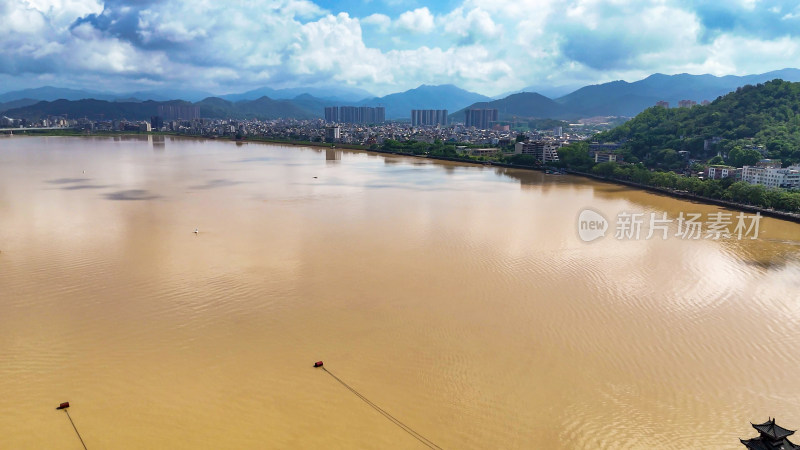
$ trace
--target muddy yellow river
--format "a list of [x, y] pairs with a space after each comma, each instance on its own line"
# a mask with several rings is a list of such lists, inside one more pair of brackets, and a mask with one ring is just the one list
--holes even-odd
[[[750, 424], [775, 416], [784, 427], [800, 429], [800, 224], [762, 218], [757, 239], [676, 237], [678, 222], [669, 223], [668, 238], [647, 237], [647, 219], [639, 239], [614, 237], [620, 213], [678, 217], [680, 213], [715, 214], [720, 209], [575, 177], [338, 150], [167, 138], [73, 138], [0, 136], [0, 447], [6, 449], [80, 449], [80, 443], [65, 413], [54, 409], [63, 400], [88, 449], [426, 448], [312, 363], [317, 362], [402, 422], [444, 449], [740, 449], [739, 439], [756, 436]], [[577, 219], [586, 207], [609, 219], [606, 236], [588, 243], [579, 237]]]

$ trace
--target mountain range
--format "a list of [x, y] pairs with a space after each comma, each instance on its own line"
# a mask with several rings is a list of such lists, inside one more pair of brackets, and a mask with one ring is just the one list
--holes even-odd
[[569, 112], [559, 103], [538, 93], [526, 92], [513, 94], [501, 99], [475, 103], [449, 115], [449, 122], [456, 122], [464, 120], [464, 113], [466, 109], [498, 109], [498, 112], [500, 120], [507, 120], [513, 117], [542, 118], [562, 119], [574, 116]]
[[162, 105], [197, 105], [201, 117], [214, 118], [251, 119], [255, 118], [268, 120], [289, 117], [300, 119], [317, 119], [319, 115], [296, 105], [288, 100], [275, 100], [265, 96], [255, 100], [243, 100], [235, 103], [216, 97], [209, 97], [194, 103], [178, 100], [159, 102], [150, 100], [144, 101], [113, 101], [92, 99], [43, 101], [27, 106], [6, 111], [2, 114], [12, 117], [36, 120], [49, 116], [64, 115], [73, 118], [87, 118], [91, 120], [147, 120], [158, 114], [158, 107]]
[[619, 81], [584, 87], [555, 100], [571, 114], [583, 117], [594, 116], [633, 116], [661, 100], [669, 102], [671, 106], [677, 106], [677, 102], [684, 99], [694, 100], [699, 103], [703, 100], [711, 101], [732, 91], [741, 86], [762, 83], [776, 79], [795, 82], [800, 80], [800, 69], [783, 69], [762, 74], [743, 76], [724, 76], [679, 74], [673, 75], [654, 74], [642, 80], [631, 83]]
[[[619, 116], [632, 117], [659, 101], [668, 101], [673, 108], [681, 100], [693, 100], [699, 103], [703, 100], [712, 101], [745, 85], [753, 85], [777, 79], [788, 81], [800, 81], [800, 69], [783, 69], [782, 70], [746, 76], [724, 76], [679, 74], [675, 75], [654, 74], [642, 80], [634, 82], [616, 81], [583, 87], [561, 97], [551, 99], [539, 94], [525, 92], [512, 94], [504, 98], [472, 104], [463, 109], [476, 108], [497, 108], [501, 120], [507, 120], [513, 117], [565, 119], [573, 119], [597, 116]], [[450, 116], [452, 120], [460, 121], [464, 119], [464, 111], [460, 110]]]
[[518, 92], [496, 100], [452, 85], [422, 86], [407, 91], [379, 97], [370, 96], [368, 92], [350, 87], [313, 87], [276, 90], [265, 88], [215, 97], [205, 92], [188, 90], [146, 91], [117, 94], [48, 87], [9, 92], [0, 95], [0, 113], [11, 117], [36, 119], [50, 115], [66, 114], [71, 117], [147, 119], [156, 112], [158, 104], [178, 97], [200, 107], [201, 116], [212, 118], [258, 118], [263, 119], [286, 118], [309, 119], [323, 117], [324, 106], [385, 106], [387, 119], [408, 119], [411, 109], [448, 109], [451, 120], [463, 121], [465, 108], [497, 108], [503, 121], [512, 117], [568, 119], [597, 116], [634, 116], [662, 99], [675, 107], [679, 100], [713, 100], [744, 85], [761, 83], [775, 79], [800, 82], [800, 69], [785, 69], [767, 73], [743, 76], [724, 76], [679, 74], [675, 75], [654, 74], [636, 82], [615, 81], [582, 87], [568, 94], [553, 99], [535, 92]]
[[472, 103], [491, 101], [491, 98], [461, 89], [451, 84], [435, 86], [422, 85], [417, 88], [400, 93], [391, 94], [383, 97], [376, 97], [358, 102], [362, 106], [384, 106], [386, 110], [386, 117], [390, 119], [409, 118], [411, 109], [445, 109], [449, 111], [454, 111]]
[[[145, 101], [149, 100], [158, 101], [181, 100], [195, 102], [215, 95], [206, 91], [187, 89], [164, 89], [117, 93], [44, 86], [44, 87], [12, 91], [0, 94], [0, 105], [13, 101], [24, 99], [44, 101], [93, 99], [111, 101]], [[217, 97], [233, 102], [245, 100], [255, 100], [265, 96], [275, 99], [290, 99], [303, 94], [309, 94], [323, 99], [345, 101], [350, 103], [374, 96], [370, 92], [357, 88], [333, 86], [322, 87], [304, 87], [285, 89], [262, 88], [236, 94], [221, 95]]]
[[254, 100], [265, 96], [274, 99], [293, 99], [299, 96], [305, 95], [329, 101], [335, 101], [351, 103], [363, 99], [374, 97], [374, 95], [367, 91], [362, 89], [346, 86], [325, 86], [321, 87], [302, 87], [282, 89], [274, 89], [265, 87], [237, 94], [230, 94], [218, 96], [221, 98], [233, 102], [244, 100]]
[[[339, 100], [335, 98], [321, 98], [305, 93], [289, 99], [271, 98], [265, 95], [251, 100], [247, 98], [258, 93], [268, 92], [268, 89], [252, 91], [234, 96], [208, 97], [192, 104], [200, 107], [200, 117], [246, 119], [254, 118], [263, 119], [290, 118], [303, 119], [322, 118], [325, 106], [385, 106], [387, 119], [399, 119], [408, 117], [411, 109], [445, 109], [454, 110], [475, 102], [492, 100], [488, 97], [467, 91], [452, 85], [430, 86], [423, 85], [417, 88], [383, 97], [373, 97], [357, 101]], [[156, 114], [159, 105], [177, 101], [139, 101], [135, 99], [83, 98], [80, 91], [66, 90], [64, 95], [71, 98], [37, 102], [27, 97], [6, 103], [0, 103], [0, 113], [14, 118], [37, 119], [53, 115], [66, 115], [70, 117], [85, 117], [95, 120], [102, 118], [115, 119], [145, 120]], [[43, 88], [36, 90], [21, 91], [18, 95], [41, 96], [54, 93], [53, 88]], [[7, 94], [0, 100], [14, 97]]]

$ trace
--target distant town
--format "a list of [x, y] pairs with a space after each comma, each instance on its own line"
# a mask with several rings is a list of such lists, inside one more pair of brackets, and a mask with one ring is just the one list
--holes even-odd
[[456, 149], [470, 156], [489, 156], [503, 153], [530, 154], [543, 163], [558, 161], [557, 149], [570, 143], [584, 141], [599, 130], [607, 129], [612, 125], [601, 117], [573, 123], [550, 121], [561, 125], [546, 129], [529, 129], [527, 121], [498, 121], [498, 109], [466, 109], [463, 122], [447, 124], [448, 110], [411, 110], [411, 121], [386, 121], [384, 107], [331, 106], [325, 108], [325, 119], [307, 120], [288, 119], [262, 120], [207, 119], [199, 117], [199, 109], [195, 106], [159, 106], [159, 114], [146, 121], [72, 119], [56, 116], [33, 122], [4, 117], [0, 118], [0, 125], [6, 133], [40, 130], [71, 129], [86, 133], [107, 132], [164, 132], [195, 136], [238, 139], [258, 138], [316, 143], [357, 145], [367, 147], [383, 145], [387, 140], [432, 143], [439, 141], [454, 144]]
[[[329, 106], [324, 108], [324, 119], [304, 120], [295, 119], [247, 120], [200, 118], [200, 108], [189, 105], [159, 105], [157, 114], [148, 121], [96, 120], [58, 116], [32, 121], [4, 116], [0, 118], [0, 131], [9, 134], [31, 131], [73, 130], [80, 133], [163, 133], [239, 140], [256, 139], [334, 145], [339, 144], [378, 150], [389, 141], [404, 143], [442, 143], [451, 145], [457, 156], [487, 161], [514, 162], [529, 166], [559, 166], [559, 152], [563, 147], [580, 142], [588, 143], [585, 154], [593, 164], [611, 163], [626, 165], [625, 156], [619, 150], [626, 142], [600, 142], [591, 140], [598, 132], [608, 130], [628, 118], [598, 117], [580, 120], [573, 123], [554, 120], [548, 121], [559, 125], [547, 128], [530, 128], [528, 119], [502, 121], [497, 108], [466, 108], [460, 120], [448, 115], [447, 109], [414, 109], [409, 112], [410, 120], [386, 120], [386, 108], [379, 106]], [[728, 178], [771, 189], [800, 190], [800, 164], [783, 167], [782, 161], [767, 159], [763, 146], [749, 149], [762, 153], [763, 158], [740, 167], [692, 159], [688, 151], [677, 152], [684, 159], [682, 174], [705, 180], [719, 180]], [[699, 104], [693, 100], [680, 100], [677, 108], [693, 108]], [[704, 141], [704, 150], [720, 142], [722, 138], [714, 137]], [[669, 102], [658, 101], [655, 106], [669, 109]], [[711, 103], [704, 99], [699, 105], [706, 106]]]

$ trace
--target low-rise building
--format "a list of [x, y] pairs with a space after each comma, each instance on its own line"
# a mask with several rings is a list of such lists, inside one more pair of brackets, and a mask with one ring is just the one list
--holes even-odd
[[594, 160], [596, 163], [611, 162], [621, 162], [622, 158], [621, 155], [609, 152], [596, 152], [595, 155]]
[[757, 168], [758, 167], [765, 168], [781, 168], [782, 164], [782, 160], [765, 159], [763, 159], [756, 163]]
[[742, 180], [751, 184], [759, 184], [769, 188], [775, 188], [796, 189], [800, 188], [800, 166], [793, 166], [784, 168], [749, 166], [742, 167]]
[[489, 147], [491, 148], [472, 148], [468, 150], [469, 154], [473, 156], [489, 156], [494, 155], [500, 152], [500, 148], [495, 148]]
[[737, 170], [735, 167], [722, 165], [716, 165], [707, 167], [704, 174], [704, 178], [709, 179], [721, 179], [731, 177], [736, 175]]
[[591, 142], [589, 145], [589, 155], [593, 158], [595, 157], [596, 153], [601, 152], [612, 152], [620, 148], [620, 143], [612, 142], [598, 143], [600, 142]]
[[538, 140], [540, 141], [518, 142], [515, 145], [515, 154], [531, 155], [536, 159], [543, 163], [554, 162], [558, 162], [559, 158], [557, 153], [560, 143], [555, 141], [546, 141]]

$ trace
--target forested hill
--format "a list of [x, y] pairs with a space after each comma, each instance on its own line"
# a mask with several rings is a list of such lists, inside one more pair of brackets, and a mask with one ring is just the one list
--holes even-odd
[[[768, 158], [781, 159], [785, 164], [800, 162], [800, 83], [773, 80], [763, 84], [744, 86], [729, 94], [718, 98], [707, 106], [696, 106], [689, 108], [675, 108], [651, 107], [624, 124], [612, 130], [597, 135], [592, 139], [601, 142], [625, 141], [622, 148], [640, 160], [646, 160], [661, 166], [668, 166], [670, 161], [678, 157], [677, 151], [689, 151], [693, 159], [710, 159], [720, 152], [732, 164], [742, 153], [763, 144]], [[704, 139], [722, 138], [721, 142], [704, 150]]]

